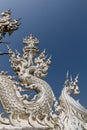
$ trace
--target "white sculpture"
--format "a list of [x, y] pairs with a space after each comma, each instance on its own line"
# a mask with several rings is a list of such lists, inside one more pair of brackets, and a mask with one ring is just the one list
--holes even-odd
[[[5, 36], [6, 32], [7, 33], [10, 35], [16, 30], [19, 28], [20, 22], [19, 23], [20, 19], [16, 20], [17, 19], [12, 20], [11, 15], [11, 10], [6, 10], [6, 11], [1, 13], [2, 18], [1, 16], [0, 21], [0, 40], [4, 37], [2, 36]], [[4, 43], [2, 42], [0, 41], [1, 42], [0, 43]]]
[[[0, 74], [0, 102], [3, 108], [3, 112], [0, 115], [0, 125], [6, 127], [21, 127], [23, 128], [24, 126], [30, 128], [48, 129], [57, 130], [87, 130], [87, 109], [84, 108], [78, 101], [74, 100], [71, 94], [78, 94], [80, 93], [78, 85], [78, 74], [76, 77], [74, 82], [73, 80], [68, 78], [68, 72], [67, 75], [66, 80], [64, 84], [64, 87], [62, 91], [60, 96], [59, 101], [57, 101], [51, 88], [48, 83], [43, 80], [43, 78], [47, 76], [48, 69], [51, 63], [51, 57], [47, 58], [46, 53], [45, 55], [45, 50], [41, 53], [39, 55], [39, 49], [38, 51], [37, 45], [39, 44], [39, 40], [31, 35], [23, 39], [24, 47], [22, 51], [23, 53], [22, 57], [20, 54], [17, 50], [14, 52], [11, 50], [9, 46], [7, 46], [8, 48], [8, 54], [9, 52], [11, 66], [15, 72], [17, 76], [11, 76], [7, 75], [7, 72], [2, 71]], [[32, 98], [31, 99], [32, 94], [31, 90], [36, 92]], [[6, 115], [8, 116], [4, 116], [4, 113], [8, 114]], [[16, 77], [19, 79], [17, 82]]]

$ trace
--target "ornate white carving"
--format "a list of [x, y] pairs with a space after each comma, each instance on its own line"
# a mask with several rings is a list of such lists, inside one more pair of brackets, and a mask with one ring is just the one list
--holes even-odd
[[[9, 46], [7, 46], [8, 48], [8, 54], [9, 52], [11, 66], [15, 72], [17, 76], [11, 76], [7, 75], [7, 72], [2, 71], [0, 74], [0, 102], [3, 108], [3, 112], [0, 115], [0, 125], [3, 126], [9, 127], [9, 126], [13, 128], [18, 127], [22, 127], [37, 128], [44, 129], [65, 130], [87, 130], [87, 109], [82, 106], [79, 102], [74, 99], [71, 95], [72, 94], [78, 95], [80, 92], [78, 85], [78, 74], [73, 82], [72, 77], [69, 80], [68, 73], [67, 74], [63, 89], [60, 96], [59, 101], [57, 101], [51, 88], [47, 82], [42, 79], [47, 76], [48, 72], [48, 69], [51, 63], [51, 57], [47, 58], [46, 53], [45, 55], [45, 50], [41, 53], [39, 55], [39, 49], [38, 51], [37, 45], [39, 44], [39, 40], [33, 36], [31, 35], [27, 37], [23, 39], [24, 47], [22, 51], [23, 53], [22, 57], [21, 55], [17, 50], [14, 52], [11, 50]], [[0, 20], [0, 25], [4, 19], [4, 24], [6, 19], [6, 21], [10, 21], [10, 13], [9, 10], [1, 15], [5, 17], [6, 18], [1, 19]], [[35, 93], [32, 97], [32, 91], [35, 91]], [[4, 116], [4, 113], [8, 114], [6, 115], [8, 116]], [[6, 14], [9, 14], [9, 15], [6, 16]], [[8, 31], [5, 30], [7, 33]], [[8, 23], [7, 26], [9, 25]], [[17, 78], [19, 79], [14, 79]]]
[[[11, 15], [11, 10], [9, 9], [10, 10], [6, 10], [6, 11], [1, 13], [2, 18], [1, 16], [0, 21], [0, 40], [4, 37], [2, 36], [6, 36], [5, 35], [8, 31], [9, 36], [10, 35], [16, 30], [19, 28], [20, 22], [19, 23], [20, 19], [16, 20], [17, 19], [12, 20]], [[1, 40], [0, 43], [3, 43]], [[5, 43], [6, 43], [6, 42], [5, 41]]]

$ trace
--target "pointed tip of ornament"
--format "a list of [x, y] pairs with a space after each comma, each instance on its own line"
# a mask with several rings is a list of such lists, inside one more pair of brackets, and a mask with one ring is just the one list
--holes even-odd
[[77, 74], [75, 78], [75, 82], [78, 83], [79, 74]]
[[43, 51], [44, 55], [46, 53], [46, 49], [44, 49]]
[[72, 83], [72, 75], [70, 75], [70, 80]]
[[66, 79], [69, 79], [69, 70], [67, 70], [66, 77]]
[[52, 55], [50, 55], [49, 60], [53, 59], [52, 58]]

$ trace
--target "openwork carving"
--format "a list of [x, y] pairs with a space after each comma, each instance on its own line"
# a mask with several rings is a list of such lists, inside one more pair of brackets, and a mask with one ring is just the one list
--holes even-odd
[[[3, 108], [3, 112], [0, 115], [0, 124], [6, 126], [10, 126], [12, 125], [13, 127], [18, 126], [20, 127], [27, 126], [30, 128], [36, 128], [45, 129], [47, 128], [55, 130], [87, 130], [87, 109], [84, 108], [79, 102], [74, 99], [71, 95], [72, 94], [78, 95], [80, 92], [78, 85], [78, 74], [73, 82], [72, 77], [69, 78], [68, 73], [67, 74], [63, 89], [60, 96], [59, 101], [57, 101], [52, 90], [50, 86], [43, 78], [47, 76], [49, 67], [51, 63], [51, 57], [47, 57], [45, 50], [44, 51], [40, 53], [38, 48], [39, 40], [32, 35], [30, 34], [29, 36], [23, 39], [24, 47], [22, 51], [22, 56], [16, 49], [14, 53], [9, 46], [7, 46], [10, 59], [11, 66], [13, 69], [17, 77], [9, 75], [8, 76], [7, 72], [2, 71], [0, 74], [0, 102]], [[14, 30], [14, 26], [11, 28], [8, 23], [9, 28]], [[7, 17], [6, 21], [8, 21], [10, 17]], [[33, 90], [35, 92], [33, 96], [32, 94]], [[19, 26], [18, 21], [15, 22], [17, 22], [17, 26]], [[5, 32], [9, 32], [8, 30], [4, 30]], [[3, 36], [2, 30], [1, 32], [1, 36]], [[8, 15], [9, 11], [8, 9], [7, 13]], [[6, 14], [6, 12], [2, 14], [2, 15]], [[3, 116], [5, 112], [6, 116]], [[0, 19], [0, 20], [4, 20], [2, 19], [4, 18]], [[13, 22], [14, 24], [14, 21], [10, 21]]]
[[[11, 10], [9, 9], [10, 10], [6, 10], [6, 11], [1, 13], [2, 18], [1, 16], [0, 21], [0, 41], [3, 37], [3, 35], [4, 37], [7, 32], [10, 36], [15, 30], [17, 30], [19, 27], [20, 23], [20, 19], [16, 20], [17, 19], [12, 20], [11, 15]], [[2, 43], [1, 40], [0, 42]]]

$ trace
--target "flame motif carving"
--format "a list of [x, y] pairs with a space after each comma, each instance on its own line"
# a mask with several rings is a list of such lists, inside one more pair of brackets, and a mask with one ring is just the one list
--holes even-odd
[[[25, 126], [29, 126], [29, 128], [52, 129], [50, 130], [87, 130], [87, 109], [82, 106], [79, 102], [74, 99], [71, 95], [72, 94], [78, 95], [80, 92], [78, 85], [78, 74], [73, 82], [72, 77], [69, 80], [68, 72], [67, 74], [63, 89], [60, 96], [59, 100], [57, 101], [55, 96], [50, 86], [43, 78], [47, 76], [49, 67], [51, 63], [51, 57], [47, 57], [45, 50], [44, 51], [40, 53], [38, 48], [39, 40], [32, 35], [29, 36], [23, 39], [24, 47], [22, 51], [22, 55], [16, 50], [14, 53], [8, 45], [8, 53], [10, 57], [10, 60], [11, 66], [16, 74], [16, 78], [15, 76], [8, 75], [7, 72], [2, 71], [0, 74], [0, 102], [4, 111], [0, 113], [0, 124], [6, 126], [10, 126], [12, 125], [13, 127], [17, 126], [21, 127]], [[2, 30], [1, 32], [0, 31], [2, 37], [3, 35]], [[33, 90], [35, 92], [33, 96], [32, 94]], [[4, 113], [8, 115], [4, 117]], [[8, 29], [3, 31], [8, 32]], [[9, 11], [6, 13], [10, 15]], [[0, 22], [0, 26], [2, 26], [1, 21]], [[6, 27], [10, 25], [9, 24], [7, 25], [6, 23]], [[1, 14], [4, 16], [4, 13]], [[1, 20], [3, 21], [3, 17], [2, 19]], [[15, 21], [10, 21], [13, 22]], [[17, 78], [19, 79], [14, 79]]]

